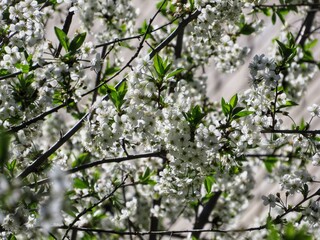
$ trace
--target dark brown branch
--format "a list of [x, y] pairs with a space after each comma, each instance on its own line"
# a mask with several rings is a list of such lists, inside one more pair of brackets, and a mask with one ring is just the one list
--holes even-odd
[[253, 6], [253, 8], [280, 8], [297, 7], [302, 7], [306, 6], [313, 7], [320, 7], [320, 4], [316, 3], [313, 4], [309, 3], [299, 3], [295, 4], [262, 4]]
[[[258, 231], [266, 228], [266, 224], [261, 226], [243, 229], [220, 230], [218, 229], [201, 229], [185, 230], [161, 231], [155, 231], [135, 232], [130, 232], [111, 230], [99, 229], [87, 228], [77, 227], [73, 227], [70, 229], [75, 229], [79, 231], [89, 232], [93, 232], [107, 234], [116, 234], [121, 236], [132, 235], [148, 235], [152, 234], [161, 235], [176, 236], [177, 234], [198, 233], [238, 233], [245, 232]], [[69, 227], [67, 226], [61, 226], [56, 228], [60, 229], [66, 229]]]
[[82, 127], [83, 123], [88, 116], [89, 114], [87, 113], [63, 136], [54, 144], [51, 148], [41, 155], [28, 166], [27, 166], [25, 170], [19, 174], [17, 178], [24, 178], [30, 174], [31, 173], [37, 171], [37, 170], [42, 164], [46, 162], [49, 156], [50, 156], [57, 150], [66, 142]]
[[[66, 34], [68, 34], [72, 21], [73, 15], [74, 15], [74, 11], [68, 11], [68, 14], [65, 21], [62, 31]], [[59, 43], [58, 47], [54, 55], [55, 58], [58, 58], [61, 52], [62, 48], [62, 46], [60, 42]], [[73, 7], [73, 3], [72, 2], [71, 7]]]
[[[158, 217], [152, 215], [150, 219], [150, 232], [154, 231], [158, 229], [159, 220]], [[152, 205], [154, 206], [152, 207], [159, 206], [160, 206], [161, 202], [161, 198], [157, 198], [159, 199], [153, 199]], [[150, 240], [155, 240], [157, 239], [156, 234], [150, 234], [149, 239]]]
[[[182, 50], [183, 42], [184, 28], [178, 33], [177, 37], [175, 49], [175, 55], [176, 59], [177, 59], [181, 58]], [[182, 4], [185, 4], [187, 1], [186, 0], [182, 0]]]
[[[133, 36], [122, 38], [118, 39], [118, 38], [113, 40], [109, 42], [103, 43], [95, 46], [95, 48], [98, 48], [115, 44], [121, 42], [130, 40], [134, 39], [138, 39], [144, 36], [144, 33]], [[182, 16], [178, 16], [169, 22], [164, 24], [161, 26], [150, 31], [148, 32], [151, 33], [155, 32], [167, 26], [172, 24], [174, 22]]]
[[[302, 46], [304, 46], [305, 42], [308, 38], [310, 35], [310, 34], [313, 24], [316, 15], [316, 11], [318, 11], [320, 6], [320, 4], [313, 4], [311, 5], [310, 6], [310, 11], [308, 12], [304, 22], [303, 23], [299, 31], [299, 33], [297, 36], [296, 41], [301, 36], [300, 40], [297, 42]], [[314, 0], [314, 3], [318, 2], [318, 0]], [[302, 30], [303, 32], [301, 35]], [[304, 31], [303, 30], [304, 28]]]
[[[95, 87], [99, 85], [101, 80], [101, 77], [103, 66], [102, 64], [101, 68], [97, 74], [95, 83]], [[92, 100], [92, 104], [94, 104], [94, 102], [95, 102], [98, 95], [98, 89], [95, 89], [97, 90], [93, 92]], [[107, 48], [107, 46], [104, 46], [102, 49], [101, 53], [101, 57], [103, 57], [105, 55]]]
[[[209, 217], [215, 207], [220, 196], [222, 192], [220, 191], [219, 191], [214, 194], [214, 195], [206, 204], [203, 208], [197, 220], [194, 225], [194, 229], [201, 229], [208, 223]], [[191, 235], [198, 239], [201, 233], [202, 232], [195, 232]]]
[[314, 135], [316, 134], [320, 134], [320, 130], [280, 130], [264, 129], [266, 130], [262, 130], [261, 133], [275, 133], [292, 134], [303, 134], [301, 135], [309, 134]]

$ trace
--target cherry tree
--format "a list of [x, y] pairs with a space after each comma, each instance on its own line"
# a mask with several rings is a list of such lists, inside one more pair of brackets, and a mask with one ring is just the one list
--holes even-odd
[[[306, 109], [307, 119], [294, 119], [289, 110], [298, 106], [320, 65], [313, 55], [319, 28], [315, 17], [320, 7], [319, 0], [171, 0], [151, 1], [156, 10], [141, 24], [136, 23], [141, 6], [130, 0], [22, 0], [1, 0], [0, 57], [0, 230], [2, 239], [220, 239], [314, 239], [319, 233], [320, 203], [319, 176], [313, 175], [320, 164], [319, 131], [311, 125], [320, 117], [320, 106], [315, 103]], [[248, 89], [216, 102], [210, 100], [207, 95], [207, 80], [211, 78], [204, 69], [213, 61], [216, 69], [222, 73], [235, 72], [249, 58], [250, 46], [239, 40], [260, 35], [268, 22], [281, 25], [282, 31], [270, 45], [270, 51], [263, 54], [253, 54], [246, 74], [250, 79]], [[272, 193], [266, 188], [259, 204], [265, 206], [265, 214], [259, 214], [245, 227], [241, 227], [241, 214], [249, 208], [255, 186], [257, 168], [264, 168], [271, 180], [280, 187], [281, 191]], [[60, 25], [53, 24], [53, 18], [63, 19]], [[178, 224], [181, 220], [188, 221], [189, 225]], [[289, 21], [291, 16], [301, 21]]]

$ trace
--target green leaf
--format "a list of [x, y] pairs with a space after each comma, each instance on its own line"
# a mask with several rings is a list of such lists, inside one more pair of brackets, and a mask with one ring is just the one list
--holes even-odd
[[230, 111], [230, 107], [228, 103], [226, 102], [224, 98], [221, 99], [221, 104], [222, 110], [225, 116], [227, 117], [229, 115]]
[[82, 33], [81, 33], [75, 36], [73, 40], [72, 40], [70, 44], [69, 49], [72, 52], [74, 52], [79, 49], [82, 45], [86, 37], [86, 32]]
[[269, 17], [271, 15], [270, 10], [271, 12], [270, 8], [262, 8], [261, 10], [263, 13], [264, 14]]
[[280, 105], [279, 108], [280, 109], [290, 107], [299, 105], [295, 102], [290, 100], [287, 100], [285, 104], [284, 105]]
[[238, 102], [238, 97], [236, 93], [230, 100], [230, 105], [232, 109], [236, 106]]
[[13, 160], [9, 163], [5, 164], [7, 165], [7, 169], [11, 172], [13, 171], [16, 165], [17, 160], [15, 159]]
[[212, 189], [212, 186], [215, 181], [213, 176], [207, 176], [204, 181], [204, 185], [207, 193], [210, 194]]
[[253, 25], [251, 24], [245, 24], [240, 28], [239, 33], [245, 35], [249, 35], [253, 33], [254, 31], [255, 33], [255, 28], [251, 26]]
[[304, 47], [305, 50], [309, 50], [313, 48], [317, 45], [318, 39], [316, 39], [312, 40], [312, 41], [305, 44]]
[[279, 160], [275, 157], [268, 157], [263, 161], [266, 168], [269, 173], [271, 173], [273, 169], [278, 161]]
[[266, 239], [269, 240], [281, 240], [280, 235], [278, 232], [278, 231], [270, 216], [268, 216], [267, 221], [266, 227], [268, 231], [268, 234]]
[[251, 113], [255, 113], [252, 111], [244, 110], [242, 111], [241, 111], [235, 114], [234, 116], [235, 116], [239, 118], [247, 116], [253, 114]]
[[[165, 17], [167, 14], [167, 13], [166, 9], [168, 5], [168, 1], [166, 1], [163, 3], [164, 0], [159, 1], [156, 5], [156, 8], [161, 11], [161, 12]], [[162, 7], [160, 10], [161, 5]]]
[[245, 18], [244, 15], [241, 15], [240, 20], [238, 24], [239, 28], [238, 34], [249, 35], [255, 31], [255, 28], [252, 27], [253, 23], [251, 23], [249, 24], [245, 22]]
[[165, 72], [165, 70], [163, 64], [163, 59], [159, 56], [161, 55], [157, 54], [154, 57], [154, 62], [153, 60], [154, 66], [154, 67], [159, 76], [164, 76]]
[[28, 65], [23, 64], [19, 63], [18, 63], [14, 65], [16, 66], [16, 67], [21, 70], [22, 73], [29, 73], [30, 69], [30, 66]]
[[79, 178], [75, 178], [73, 184], [74, 188], [84, 189], [89, 187], [89, 185], [86, 181]]
[[117, 93], [118, 91], [119, 101], [121, 102], [121, 106], [122, 105], [124, 97], [127, 92], [127, 83], [128, 82], [124, 81], [118, 86]]
[[84, 164], [89, 162], [90, 160], [90, 154], [87, 152], [83, 152], [85, 153], [81, 153], [72, 163], [72, 166], [73, 168]]
[[175, 69], [175, 70], [171, 72], [166, 75], [166, 78], [170, 78], [180, 73], [185, 69], [182, 68], [177, 68], [179, 69]]
[[11, 233], [7, 238], [9, 240], [17, 240], [17, 239], [14, 234]]
[[152, 185], [152, 186], [156, 184], [156, 182], [155, 181], [150, 179], [153, 174], [154, 176], [154, 171], [150, 171], [152, 170], [148, 167], [147, 167], [143, 174], [142, 174], [139, 176], [139, 180], [141, 184], [145, 184]]
[[65, 50], [67, 53], [69, 50], [69, 40], [65, 32], [57, 27], [54, 27], [54, 30], [57, 37], [61, 45]]
[[118, 67], [110, 67], [108, 64], [104, 73], [105, 76], [109, 76], [112, 75], [120, 70], [120, 68]]
[[126, 81], [123, 81], [117, 88], [116, 90], [113, 86], [107, 85], [107, 91], [111, 100], [115, 106], [118, 112], [121, 112], [121, 108], [124, 102], [124, 98], [127, 91], [127, 85]]
[[150, 39], [149, 38], [153, 39], [153, 35], [152, 37], [151, 32], [152, 32], [154, 28], [153, 28], [151, 24], [150, 27], [146, 20], [144, 20], [142, 24], [141, 28], [138, 29], [138, 32], [141, 34], [146, 34], [146, 39]]
[[9, 158], [9, 151], [10, 139], [10, 135], [7, 133], [6, 133], [4, 129], [0, 129], [0, 170], [3, 174], [4, 165], [5, 167]]
[[10, 74], [10, 71], [6, 69], [0, 69], [0, 76], [4, 76]]
[[288, 10], [284, 9], [280, 9], [276, 11], [277, 16], [278, 16], [281, 21], [284, 26], [286, 22], [285, 19], [285, 17], [284, 16], [288, 14]]
[[274, 25], [276, 22], [276, 14], [274, 10], [271, 17], [272, 24]]
[[304, 225], [301, 229], [297, 229], [292, 222], [291, 222], [286, 225], [284, 232], [283, 240], [312, 240], [313, 238], [308, 232], [308, 228], [305, 226]]
[[194, 11], [195, 7], [194, 8], [195, 4], [194, 0], [189, 0], [190, 10], [191, 12]]

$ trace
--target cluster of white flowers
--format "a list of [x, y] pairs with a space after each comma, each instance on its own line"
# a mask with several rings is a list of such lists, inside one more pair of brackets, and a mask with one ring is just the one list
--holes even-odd
[[74, 9], [78, 11], [84, 26], [91, 32], [95, 32], [94, 25], [98, 24], [101, 25], [100, 29], [103, 28], [103, 31], [99, 31], [95, 36], [100, 42], [104, 42], [116, 39], [118, 38], [132, 36], [136, 17], [138, 13], [136, 9], [133, 5], [131, 1], [123, 0], [118, 1], [110, 0], [99, 0], [87, 1], [79, 0], [75, 5]]
[[190, 41], [186, 41], [186, 49], [196, 55], [194, 60], [205, 63], [210, 59], [211, 55], [216, 63], [217, 68], [225, 72], [234, 72], [238, 67], [244, 63], [244, 59], [248, 54], [250, 50], [246, 47], [240, 47], [236, 42], [236, 36], [239, 29], [237, 23], [239, 20], [242, 13], [242, 9], [243, 3], [238, 0], [232, 1], [204, 1], [196, 5], [201, 12], [195, 24], [190, 27], [191, 36], [190, 37]]
[[[218, 198], [210, 217], [212, 223], [226, 227], [235, 224], [235, 218], [248, 204], [254, 184], [255, 163], [262, 164], [259, 155], [278, 154], [288, 160], [266, 159], [265, 166], [288, 194], [306, 194], [308, 188], [315, 180], [304, 167], [311, 162], [317, 167], [320, 161], [318, 140], [307, 134], [288, 135], [271, 131], [283, 129], [282, 109], [295, 104], [289, 100], [302, 95], [306, 84], [313, 76], [316, 67], [305, 62], [302, 69], [299, 61], [303, 58], [303, 51], [297, 47], [297, 53], [284, 78], [277, 59], [256, 54], [249, 66], [252, 87], [242, 94], [234, 95], [230, 102], [212, 103], [206, 97], [206, 75], [197, 76], [197, 70], [212, 58], [216, 62], [216, 67], [226, 72], [236, 70], [242, 63], [250, 49], [238, 46], [237, 39], [241, 32], [240, 22], [247, 19], [244, 8], [256, 4], [264, 4], [264, 0], [219, 0], [195, 1], [194, 6], [199, 15], [197, 19], [184, 28], [183, 52], [173, 63], [169, 63], [174, 53], [172, 47], [164, 48], [154, 61], [137, 56], [137, 64], [127, 64], [131, 71], [117, 89], [106, 85], [96, 91], [98, 102], [92, 106], [91, 99], [81, 97], [87, 88], [93, 87], [92, 74], [96, 73], [103, 82], [119, 68], [122, 60], [117, 55], [121, 44], [108, 47], [107, 57], [98, 51], [100, 46], [79, 37], [78, 33], [91, 34], [98, 43], [131, 36], [141, 31], [134, 28], [137, 11], [130, 1], [99, 0], [89, 1], [79, 0], [37, 1], [33, 0], [15, 1], [0, 1], [1, 31], [0, 71], [1, 77], [11, 73], [22, 72], [1, 82], [0, 91], [0, 125], [6, 128], [20, 124], [62, 103], [71, 102], [64, 113], [55, 113], [12, 134], [7, 165], [1, 165], [5, 170], [0, 177], [0, 224], [5, 230], [29, 239], [51, 231], [58, 235], [63, 231], [52, 229], [57, 225], [73, 223], [75, 213], [92, 206], [101, 199], [108, 198], [78, 220], [77, 226], [107, 229], [124, 229], [129, 228], [149, 231], [150, 217], [159, 219], [158, 229], [167, 227], [167, 222], [173, 223], [180, 214], [193, 221], [195, 216], [193, 205], [201, 208], [214, 197]], [[74, 11], [84, 25], [76, 31], [75, 38], [56, 29], [61, 51], [44, 34], [44, 25], [47, 21], [48, 13], [62, 6], [71, 7], [67, 11]], [[11, 180], [57, 141], [87, 110], [91, 113], [81, 130], [45, 160], [47, 164], [40, 166], [21, 183]], [[61, 169], [66, 170], [111, 157], [120, 157], [110, 163], [83, 169], [72, 174], [69, 181]], [[167, 18], [171, 21], [170, 16], [191, 16], [192, 0], [185, 4], [178, 1], [169, 1], [165, 7], [177, 7], [179, 14], [169, 14]], [[318, 201], [313, 201], [304, 211], [305, 220], [316, 226], [320, 216]], [[148, 44], [154, 48], [173, 31], [171, 25], [147, 37]], [[270, 194], [262, 197], [263, 204], [275, 208], [281, 200], [277, 195]], [[308, 108], [312, 118], [320, 116], [320, 107], [315, 104]], [[149, 152], [152, 157], [131, 160], [132, 155]], [[250, 23], [250, 31], [258, 32], [262, 21]], [[291, 84], [293, 92], [283, 90], [283, 78]], [[36, 183], [48, 175], [50, 184]], [[126, 184], [113, 191], [122, 179], [126, 179]], [[96, 31], [95, 24], [102, 24], [103, 31]], [[59, 167], [47, 171], [52, 163]], [[99, 97], [107, 93], [109, 100]], [[132, 162], [118, 163], [126, 158]], [[79, 47], [71, 51], [70, 44]], [[86, 237], [85, 233], [79, 233], [78, 237]], [[164, 15], [172, 10], [160, 11]], [[257, 158], [246, 157], [251, 154]]]
[[299, 170], [295, 172], [293, 173], [295, 174], [287, 174], [282, 177], [281, 182], [281, 187], [287, 191], [291, 194], [293, 194], [300, 191], [304, 184], [310, 183], [312, 180], [312, 178], [309, 173], [305, 170]]

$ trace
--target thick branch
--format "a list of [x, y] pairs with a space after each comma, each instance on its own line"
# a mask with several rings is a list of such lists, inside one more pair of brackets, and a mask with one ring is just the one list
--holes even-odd
[[[155, 231], [158, 229], [159, 220], [158, 217], [154, 216], [151, 216], [150, 221], [150, 232]], [[161, 202], [161, 198], [157, 199], [153, 199], [153, 207], [158, 206], [160, 206]], [[156, 234], [150, 234], [149, 239], [150, 240], [155, 240], [157, 239]]]
[[313, 2], [316, 4], [311, 4], [307, 6], [310, 6], [310, 11], [308, 11], [307, 15], [303, 23], [300, 28], [300, 29], [296, 38], [296, 42], [302, 46], [304, 46], [305, 42], [308, 38], [310, 35], [313, 24], [317, 11], [319, 10], [320, 4], [317, 3], [320, 1], [316, 0]]
[[[194, 225], [194, 229], [202, 229], [208, 222], [209, 217], [215, 207], [220, 196], [222, 192], [220, 191], [219, 191], [215, 193], [215, 194], [207, 203], [204, 207], [197, 220]], [[192, 235], [198, 239], [201, 233], [201, 232], [194, 232]]]

